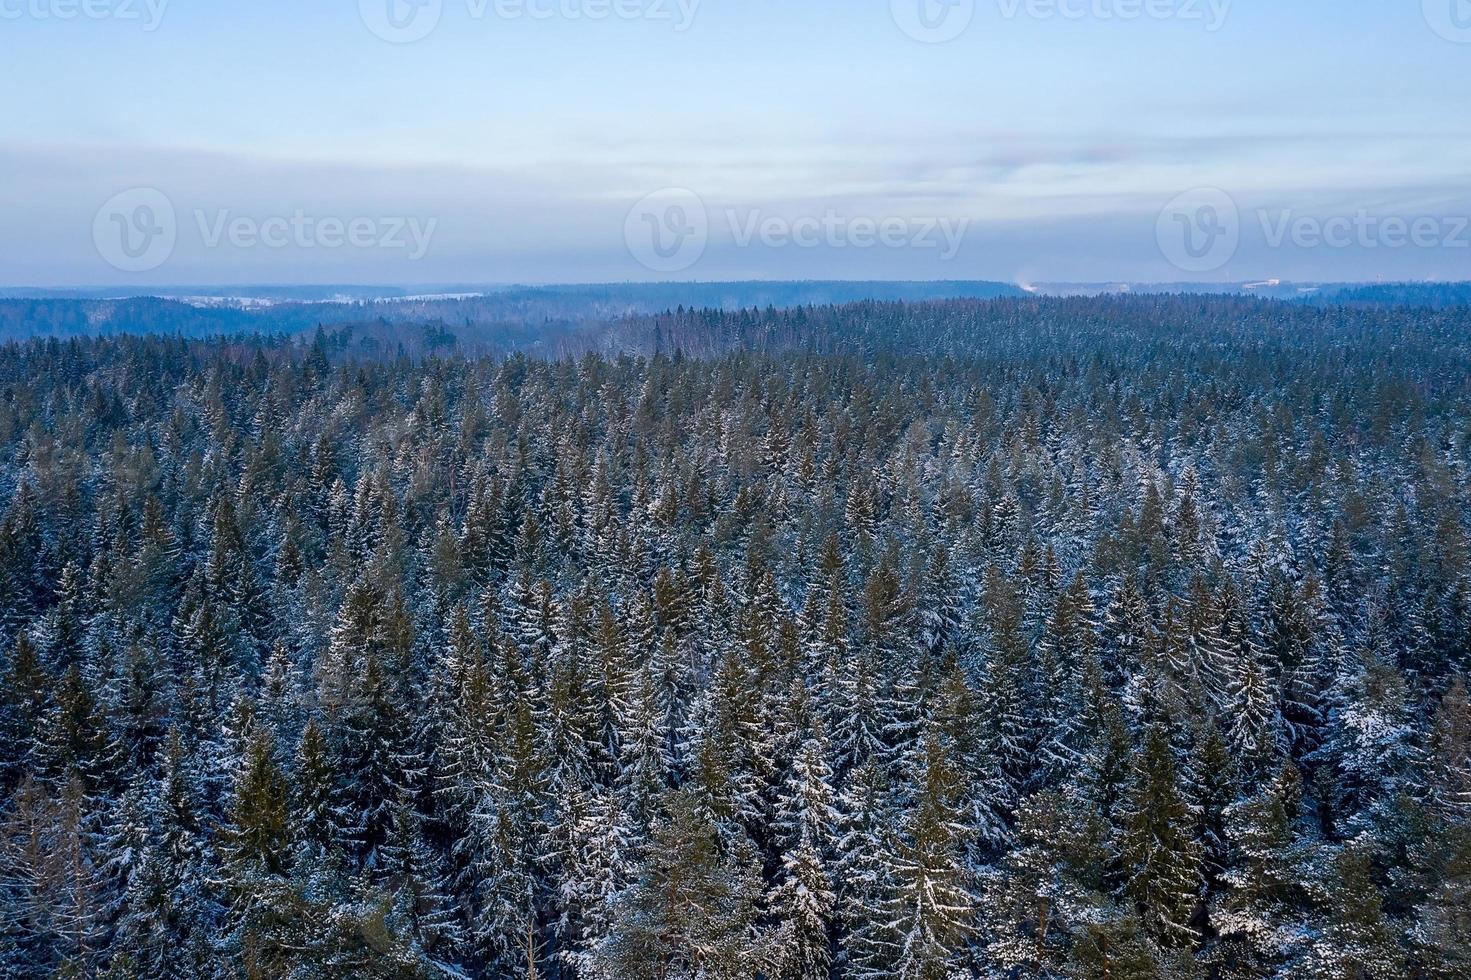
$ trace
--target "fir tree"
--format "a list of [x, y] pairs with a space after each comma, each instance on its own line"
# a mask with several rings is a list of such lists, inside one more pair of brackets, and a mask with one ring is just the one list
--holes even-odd
[[715, 977], [728, 979], [753, 974], [757, 953], [753, 941], [757, 898], [750, 868], [744, 867], [738, 853], [726, 853], [714, 826], [691, 795], [675, 792], [664, 799], [660, 818], [653, 827], [646, 857], [633, 883], [617, 900], [615, 927], [599, 949], [599, 959], [615, 976], [633, 978]]
[[1128, 879], [1124, 891], [1134, 903], [1146, 931], [1167, 948], [1190, 945], [1198, 935], [1192, 924], [1202, 885], [1201, 855], [1193, 832], [1194, 820], [1181, 783], [1180, 770], [1164, 726], [1155, 723], [1144, 733], [1143, 744], [1135, 762], [1132, 784], [1124, 804], [1120, 857]]
[[1383, 897], [1371, 877], [1372, 866], [1368, 857], [1348, 847], [1337, 855], [1323, 898], [1327, 921], [1321, 937], [1316, 941], [1302, 968], [1302, 975], [1311, 978], [1348, 977], [1354, 980], [1394, 980], [1407, 975], [1407, 962], [1383, 907]]
[[959, 955], [975, 926], [976, 907], [963, 860], [966, 829], [957, 806], [959, 795], [958, 775], [948, 757], [947, 747], [932, 733], [925, 740], [924, 769], [892, 873], [895, 883], [892, 914], [897, 927], [899, 946], [895, 975], [913, 980], [944, 980], [959, 966]]

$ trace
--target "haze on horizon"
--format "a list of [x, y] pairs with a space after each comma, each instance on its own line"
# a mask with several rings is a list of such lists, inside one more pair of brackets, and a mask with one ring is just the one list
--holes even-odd
[[1471, 4], [1464, 0], [1295, 0], [807, 0], [335, 0], [313, 5], [266, 0], [247, 6], [151, 0], [0, 0], [0, 286], [70, 286], [119, 284], [553, 282], [676, 279], [986, 279], [1010, 281], [1471, 279], [1471, 117], [1463, 105], [1471, 64]]

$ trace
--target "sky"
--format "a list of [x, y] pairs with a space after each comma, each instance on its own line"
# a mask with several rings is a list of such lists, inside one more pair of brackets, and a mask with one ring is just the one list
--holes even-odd
[[409, 284], [760, 279], [985, 279], [1020, 282], [1471, 279], [1471, 0], [527, 0], [0, 0], [0, 286], [312, 283]]

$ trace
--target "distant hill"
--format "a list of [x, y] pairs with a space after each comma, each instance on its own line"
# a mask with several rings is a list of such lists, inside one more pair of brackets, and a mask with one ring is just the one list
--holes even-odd
[[251, 286], [204, 286], [47, 288], [27, 287], [0, 287], [0, 299], [72, 299], [95, 300], [143, 298], [148, 297], [190, 301], [199, 300], [242, 301], [246, 303], [317, 302], [348, 302], [397, 298], [428, 293], [484, 292], [493, 287], [481, 287], [471, 290], [447, 287], [422, 288], [339, 285], [255, 285]]
[[[1023, 289], [999, 282], [786, 282], [596, 284], [566, 286], [442, 287], [445, 291], [328, 301], [315, 297], [353, 295], [354, 287], [233, 287], [197, 291], [191, 296], [82, 297], [0, 297], [0, 343], [34, 338], [155, 334], [196, 338], [250, 334], [301, 336], [322, 327], [346, 346], [365, 354], [418, 353], [452, 344], [464, 352], [493, 353], [515, 350], [543, 353], [588, 348], [619, 349], [633, 332], [650, 327], [661, 314], [703, 311], [737, 314], [770, 309], [795, 310], [861, 303], [930, 302], [957, 300], [1014, 300], [1052, 296], [1220, 296], [1247, 304], [1277, 300], [1317, 307], [1446, 309], [1471, 306], [1471, 283], [1311, 284], [1271, 282], [1222, 284], [1041, 284]], [[657, 349], [663, 340], [654, 333], [638, 337], [634, 347]], [[722, 348], [724, 342], [704, 336], [699, 344]]]
[[[202, 337], [241, 333], [288, 334], [347, 324], [439, 324], [493, 338], [501, 330], [518, 335], [523, 343], [527, 326], [553, 334], [587, 324], [684, 308], [728, 310], [828, 305], [859, 301], [921, 301], [964, 298], [980, 299], [1024, 296], [1021, 289], [1001, 282], [781, 282], [610, 284], [522, 287], [438, 287], [411, 295], [407, 290], [393, 290], [394, 295], [364, 295], [360, 287], [231, 287], [169, 290], [170, 296], [105, 297], [81, 291], [65, 296], [42, 290], [10, 290], [8, 299], [0, 295], [0, 341], [55, 337], [155, 334]], [[323, 298], [342, 296], [362, 297], [344, 301]]]
[[1035, 295], [1066, 296], [1137, 295], [1244, 295], [1270, 299], [1294, 300], [1319, 294], [1324, 288], [1335, 289], [1340, 287], [1272, 279], [1224, 283], [1186, 282], [1155, 283], [1133, 282], [1081, 283], [1047, 282], [1028, 285], [1027, 290]]
[[1228, 283], [1140, 283], [1122, 282], [1100, 283], [1035, 283], [1025, 287], [1034, 295], [1063, 296], [1228, 294], [1300, 302], [1316, 305], [1341, 305], [1387, 307], [1417, 307], [1440, 308], [1471, 305], [1471, 282], [1397, 283], [1314, 283], [1273, 280]]
[[1375, 307], [1419, 307], [1437, 309], [1452, 307], [1471, 306], [1471, 282], [1453, 283], [1397, 283], [1362, 285], [1346, 285], [1327, 290], [1312, 298], [1311, 302], [1321, 305], [1341, 305]]
[[243, 310], [224, 308], [199, 308], [171, 300], [144, 297], [112, 300], [45, 299], [0, 299], [0, 341], [15, 341], [43, 337], [61, 338], [153, 333], [193, 337], [216, 336], [257, 330], [257, 321]]

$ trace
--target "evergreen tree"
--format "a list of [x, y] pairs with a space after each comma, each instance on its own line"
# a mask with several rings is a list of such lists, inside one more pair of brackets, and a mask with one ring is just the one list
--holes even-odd
[[1211, 906], [1209, 923], [1220, 939], [1213, 958], [1228, 975], [1267, 976], [1296, 969], [1309, 945], [1307, 879], [1310, 858], [1297, 836], [1303, 789], [1295, 764], [1287, 761], [1277, 776], [1257, 793], [1232, 805], [1226, 814], [1230, 861], [1222, 877], [1223, 893]]
[[941, 740], [932, 733], [926, 737], [923, 772], [894, 868], [895, 891], [893, 913], [900, 941], [895, 975], [914, 980], [943, 980], [959, 967], [961, 952], [975, 927], [976, 905], [963, 862], [966, 828], [957, 805], [960, 793], [958, 775]]
[[736, 978], [753, 974], [758, 953], [755, 944], [756, 889], [752, 870], [743, 864], [740, 854], [726, 852], [714, 825], [689, 793], [672, 793], [662, 801], [661, 815], [652, 828], [650, 845], [633, 884], [617, 899], [614, 929], [599, 948], [599, 960], [612, 975], [631, 979], [688, 977]]
[[234, 792], [229, 822], [221, 830], [221, 863], [224, 876], [225, 899], [229, 903], [232, 932], [230, 943], [245, 963], [247, 973], [263, 977], [283, 971], [290, 958], [290, 938], [300, 927], [289, 891], [288, 878], [292, 856], [289, 787], [275, 756], [274, 740], [267, 733], [253, 733]]
[[1372, 866], [1367, 856], [1347, 847], [1336, 856], [1323, 898], [1326, 923], [1323, 931], [1302, 967], [1302, 975], [1309, 978], [1348, 977], [1357, 980], [1394, 980], [1407, 975], [1406, 958], [1383, 907], [1383, 897], [1371, 878]]
[[1134, 903], [1145, 930], [1166, 948], [1188, 946], [1198, 937], [1192, 924], [1202, 885], [1201, 854], [1193, 832], [1195, 820], [1183, 789], [1178, 765], [1165, 726], [1155, 723], [1146, 731], [1134, 767], [1133, 781], [1124, 804], [1120, 856], [1127, 878], [1124, 891]]
[[840, 802], [837, 879], [839, 902], [845, 933], [843, 967], [859, 977], [889, 976], [897, 960], [901, 938], [891, 911], [897, 887], [891, 858], [898, 843], [887, 780], [876, 760], [870, 760], [850, 774]]
[[782, 852], [780, 878], [767, 904], [773, 909], [778, 924], [769, 942], [774, 975], [791, 980], [820, 980], [831, 975], [836, 898], [832, 877], [838, 818], [823, 741], [810, 739], [793, 762], [777, 818], [785, 841]]

